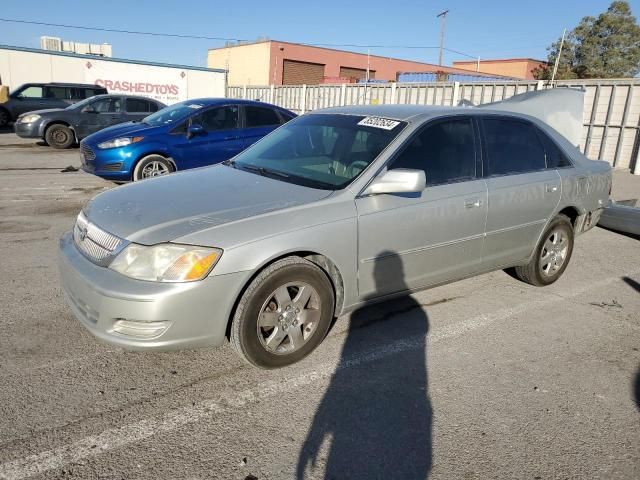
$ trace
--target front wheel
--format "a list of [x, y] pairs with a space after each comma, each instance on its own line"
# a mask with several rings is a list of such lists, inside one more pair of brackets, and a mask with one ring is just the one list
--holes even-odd
[[326, 274], [314, 264], [300, 257], [289, 257], [275, 262], [260, 273], [251, 283], [243, 295], [236, 310], [231, 329], [231, 343], [239, 354], [248, 362], [261, 368], [270, 369], [283, 367], [299, 361], [311, 353], [323, 340], [333, 319], [334, 309], [334, 297], [332, 285]]
[[516, 267], [515, 272], [518, 277], [525, 282], [537, 286], [545, 286], [555, 282], [563, 273], [567, 267], [572, 254], [574, 242], [574, 232], [569, 218], [561, 214], [552, 220], [542, 236], [528, 265]]
[[73, 132], [68, 126], [58, 124], [50, 127], [46, 130], [45, 136], [45, 140], [48, 145], [56, 149], [65, 149], [70, 147], [75, 141], [75, 137]]
[[133, 174], [133, 181], [137, 181], [168, 174], [174, 171], [172, 163], [164, 157], [155, 154], [142, 158], [136, 165]]

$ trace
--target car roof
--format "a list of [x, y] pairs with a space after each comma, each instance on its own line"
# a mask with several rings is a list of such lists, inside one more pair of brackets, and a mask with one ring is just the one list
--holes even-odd
[[104, 87], [99, 85], [93, 84], [72, 83], [60, 82], [29, 82], [22, 85], [27, 86], [48, 86], [71, 87], [82, 88], [101, 89], [107, 89]]
[[361, 105], [337, 107], [328, 108], [311, 112], [309, 114], [337, 114], [367, 116], [377, 116], [412, 123], [439, 116], [467, 114], [469, 115], [488, 114], [496, 114], [531, 119], [528, 115], [500, 110], [496, 110], [463, 106], [434, 106], [418, 105], [389, 104], [385, 105]]
[[282, 110], [289, 111], [282, 107], [268, 103], [255, 100], [242, 99], [232, 98], [225, 98], [221, 97], [219, 98], [202, 98], [190, 99], [185, 102], [190, 102], [202, 104], [204, 106], [208, 106], [221, 105], [230, 103], [244, 105], [249, 105], [265, 107]]
[[160, 101], [150, 97], [147, 97], [139, 95], [122, 94], [112, 93], [108, 93], [106, 94], [100, 94], [89, 97], [87, 98], [101, 98], [118, 97], [122, 97], [152, 101], [158, 103], [164, 104], [164, 103]]

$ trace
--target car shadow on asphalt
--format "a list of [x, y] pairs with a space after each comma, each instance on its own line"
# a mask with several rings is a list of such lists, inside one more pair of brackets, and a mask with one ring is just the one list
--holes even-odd
[[[636, 373], [633, 386], [633, 392], [636, 406], [640, 411], [640, 366]], [[640, 293], [640, 283], [633, 279], [626, 276], [622, 278], [624, 282], [632, 288], [637, 292]]]
[[[350, 327], [342, 350], [340, 362], [320, 403], [299, 455], [296, 479], [318, 478], [318, 472], [324, 466], [324, 479], [374, 478], [423, 479], [428, 478], [432, 463], [432, 409], [428, 391], [426, 341], [429, 325], [428, 317], [421, 306], [413, 297], [407, 297], [359, 309], [351, 314]], [[376, 286], [379, 291], [387, 278], [404, 278], [401, 258], [393, 252], [384, 252], [377, 257], [374, 272]]]

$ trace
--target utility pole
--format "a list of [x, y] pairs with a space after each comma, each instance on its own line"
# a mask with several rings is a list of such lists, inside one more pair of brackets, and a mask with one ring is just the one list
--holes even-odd
[[445, 10], [440, 13], [436, 16], [441, 18], [441, 27], [440, 38], [439, 59], [439, 65], [442, 66], [442, 57], [444, 41], [444, 36], [445, 20], [446, 16], [449, 12], [449, 10]]

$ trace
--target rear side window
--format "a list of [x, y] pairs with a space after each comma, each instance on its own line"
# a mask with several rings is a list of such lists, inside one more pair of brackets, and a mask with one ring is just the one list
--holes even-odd
[[543, 132], [539, 129], [536, 129], [544, 148], [547, 168], [560, 168], [573, 166], [570, 162], [567, 157], [551, 139]]
[[246, 126], [249, 128], [254, 127], [278, 125], [282, 123], [276, 111], [268, 108], [261, 107], [245, 106]]
[[473, 126], [470, 119], [452, 119], [428, 126], [417, 135], [393, 163], [390, 168], [420, 169], [425, 171], [427, 185], [435, 185], [475, 179], [476, 173], [476, 164]]
[[158, 111], [159, 107], [159, 105], [153, 102], [149, 102], [150, 111], [149, 109], [149, 111], [153, 113]]
[[146, 113], [150, 112], [150, 102], [142, 99], [134, 98], [126, 98], [125, 108], [127, 113]]
[[488, 162], [489, 175], [496, 175], [515, 174], [546, 169], [544, 150], [533, 125], [523, 121], [499, 118], [484, 118], [483, 125]]
[[280, 111], [278, 113], [281, 119], [280, 123], [283, 124], [295, 118], [295, 116], [286, 112]]

